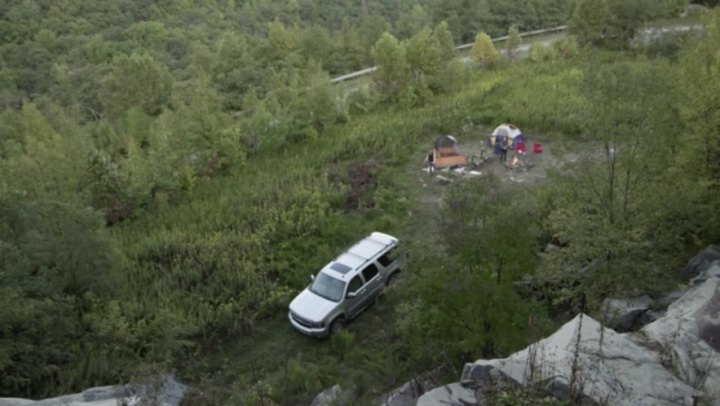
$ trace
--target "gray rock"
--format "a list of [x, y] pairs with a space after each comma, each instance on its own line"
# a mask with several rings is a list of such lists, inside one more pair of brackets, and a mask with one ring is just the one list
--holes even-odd
[[[574, 392], [581, 394], [591, 403], [622, 405], [693, 405], [693, 397], [700, 393], [672, 374], [662, 366], [656, 353], [637, 343], [629, 337], [602, 326], [588, 315], [578, 315], [552, 335], [505, 359], [476, 361], [468, 371], [473, 371], [476, 366], [492, 366], [524, 386], [542, 385], [555, 396], [562, 396], [572, 388]], [[476, 376], [482, 376], [482, 371], [493, 371], [485, 368], [476, 370]], [[563, 388], [561, 382], [568, 382], [568, 388]], [[549, 379], [556, 380], [549, 387]]]
[[438, 369], [425, 372], [413, 378], [399, 387], [391, 391], [380, 396], [374, 400], [373, 404], [380, 406], [415, 406], [420, 396], [438, 386], [438, 373], [440, 369]]
[[669, 306], [665, 316], [646, 326], [640, 331], [649, 344], [659, 349], [659, 357], [675, 372], [678, 377], [690, 385], [703, 391], [702, 398], [714, 405], [720, 405], [720, 278], [710, 278], [701, 284], [691, 288], [678, 300]]
[[561, 401], [570, 403], [574, 405], [582, 406], [587, 405], [599, 405], [599, 403], [581, 394], [573, 394], [570, 384], [564, 377], [558, 376], [551, 378], [545, 382], [543, 386], [542, 386], [545, 393]]
[[660, 298], [661, 299], [656, 300], [655, 305], [663, 308], [667, 308], [671, 304], [681, 298], [685, 293], [686, 291], [676, 290], [667, 294]]
[[520, 384], [514, 379], [496, 368], [492, 365], [488, 365], [468, 363], [464, 366], [461, 378], [461, 383], [465, 386], [477, 387], [485, 389], [492, 389], [501, 387], [516, 386], [520, 386]]
[[418, 399], [417, 406], [462, 406], [477, 405], [477, 400], [473, 390], [465, 387], [458, 383], [452, 383], [450, 384], [436, 388], [424, 394]]
[[418, 387], [416, 380], [412, 380], [407, 382], [401, 386], [377, 399], [375, 403], [380, 406], [415, 406], [417, 403], [417, 399], [421, 396], [424, 391]]
[[553, 252], [558, 251], [560, 250], [560, 246], [556, 245], [557, 244], [548, 243], [545, 248], [544, 251], [545, 252]]
[[470, 384], [477, 384], [481, 385], [483, 384], [492, 383], [491, 371], [495, 369], [493, 365], [476, 365], [472, 363], [468, 363], [464, 365], [461, 378], [461, 383], [465, 385]]
[[318, 394], [311, 403], [310, 406], [342, 406], [347, 404], [344, 398], [344, 394], [342, 389], [339, 384], [334, 386]]
[[571, 390], [569, 382], [563, 377], [557, 376], [559, 377], [553, 377], [548, 380], [544, 386], [545, 392], [551, 395], [557, 399], [565, 401], [571, 399]]
[[710, 267], [714, 263], [720, 263], [720, 246], [714, 245], [709, 245], [692, 258], [684, 268], [679, 272], [679, 276], [684, 279], [691, 279]]
[[696, 276], [691, 280], [691, 285], [697, 285], [702, 283], [711, 278], [716, 278], [720, 277], [720, 261], [716, 261], [711, 263], [709, 267], [704, 269]]
[[[650, 308], [654, 301], [646, 295], [641, 297], [630, 299], [608, 299], [604, 300], [601, 307], [605, 320], [605, 325], [619, 332], [635, 331], [647, 323], [642, 324], [643, 319], [642, 317]], [[645, 319], [648, 322], [653, 321]]]
[[159, 376], [154, 382], [135, 385], [94, 387], [78, 394], [66, 395], [54, 398], [35, 401], [26, 399], [12, 398], [0, 398], [0, 406], [116, 406], [120, 405], [133, 406], [151, 405], [156, 406], [178, 406], [188, 386], [176, 381], [172, 375]]

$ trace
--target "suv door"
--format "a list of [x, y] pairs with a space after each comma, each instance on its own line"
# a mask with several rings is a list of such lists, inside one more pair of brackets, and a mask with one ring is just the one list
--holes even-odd
[[[348, 286], [344, 306], [346, 310], [347, 318], [354, 318], [357, 314], [362, 309], [363, 301], [366, 292], [364, 282], [359, 274], [352, 278]], [[347, 297], [352, 293], [355, 297]]]
[[400, 269], [401, 265], [401, 262], [396, 252], [395, 247], [382, 255], [378, 259], [378, 263], [382, 266], [384, 278], [389, 278], [391, 274]]
[[382, 289], [383, 285], [383, 280], [382, 275], [379, 270], [375, 263], [370, 263], [366, 268], [362, 270], [362, 274], [364, 279], [366, 283], [366, 295], [368, 301], [378, 295]]

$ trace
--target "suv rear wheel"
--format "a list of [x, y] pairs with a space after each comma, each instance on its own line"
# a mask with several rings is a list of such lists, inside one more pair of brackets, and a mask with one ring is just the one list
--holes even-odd
[[387, 287], [391, 286], [395, 283], [400, 271], [396, 271], [390, 275], [387, 280], [386, 285]]

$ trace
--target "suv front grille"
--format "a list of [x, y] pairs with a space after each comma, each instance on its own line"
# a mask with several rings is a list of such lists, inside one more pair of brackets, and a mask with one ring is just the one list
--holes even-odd
[[291, 312], [291, 317], [299, 324], [309, 328], [321, 328], [323, 323], [313, 322], [299, 316], [293, 312]]

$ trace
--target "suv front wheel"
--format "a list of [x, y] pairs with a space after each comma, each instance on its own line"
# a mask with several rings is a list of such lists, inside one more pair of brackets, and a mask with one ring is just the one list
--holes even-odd
[[340, 316], [340, 317], [336, 318], [331, 324], [329, 329], [330, 335], [334, 335], [344, 330], [346, 322], [344, 317]]

